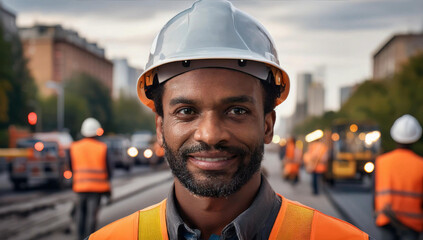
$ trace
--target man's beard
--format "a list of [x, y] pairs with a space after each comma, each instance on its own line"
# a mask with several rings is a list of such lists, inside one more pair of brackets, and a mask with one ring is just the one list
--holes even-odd
[[[261, 162], [263, 158], [264, 146], [264, 142], [262, 141], [251, 150], [235, 147], [229, 147], [218, 144], [212, 147], [204, 143], [200, 143], [192, 146], [181, 147], [177, 152], [173, 152], [168, 146], [163, 136], [163, 140], [165, 152], [165, 157], [172, 171], [173, 175], [177, 177], [180, 182], [191, 192], [196, 195], [206, 197], [212, 197], [217, 198], [222, 197], [226, 197], [236, 192], [251, 179], [254, 174], [260, 169]], [[208, 151], [213, 149], [227, 152], [235, 155], [240, 161], [237, 171], [230, 177], [229, 181], [222, 181], [222, 177], [227, 175], [226, 171], [213, 171], [199, 170], [205, 180], [198, 180], [189, 170], [187, 166], [188, 156], [190, 154], [202, 151]], [[246, 165], [245, 158], [249, 155], [250, 157], [249, 161]]]

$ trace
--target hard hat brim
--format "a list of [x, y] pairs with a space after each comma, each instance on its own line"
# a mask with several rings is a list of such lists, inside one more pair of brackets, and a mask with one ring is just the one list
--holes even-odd
[[[206, 60], [231, 59], [251, 61], [264, 63], [272, 69], [276, 82], [283, 85], [283, 92], [281, 92], [280, 96], [277, 100], [275, 106], [279, 105], [281, 103], [287, 98], [290, 87], [290, 82], [288, 74], [278, 65], [274, 63], [278, 60], [271, 56], [267, 60], [258, 54], [252, 54], [252, 52], [247, 50], [243, 51], [239, 50], [230, 49], [230, 51], [226, 48], [216, 48], [211, 51], [208, 47], [206, 51], [198, 50], [192, 52], [188, 55], [186, 52], [169, 56], [162, 56], [164, 60], [160, 60], [155, 59], [155, 64], [150, 65], [147, 63], [148, 68], [142, 73], [138, 79], [137, 86], [137, 90], [138, 96], [142, 103], [144, 104], [155, 112], [154, 103], [146, 96], [144, 87], [146, 79], [146, 75], [151, 75], [154, 69], [158, 68], [170, 63], [179, 62], [189, 60]], [[237, 55], [237, 59], [233, 57]]]

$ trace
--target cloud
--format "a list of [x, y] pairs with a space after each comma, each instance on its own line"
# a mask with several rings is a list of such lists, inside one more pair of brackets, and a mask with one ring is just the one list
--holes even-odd
[[356, 30], [377, 29], [389, 27], [393, 25], [402, 25], [408, 21], [422, 21], [423, 1], [413, 1], [408, 0], [404, 1], [314, 1], [305, 3], [301, 1], [297, 2], [287, 2], [283, 6], [291, 11], [284, 11], [283, 14], [273, 14], [271, 17], [274, 21], [286, 23], [306, 30], [317, 31], [325, 30], [336, 31], [349, 31]]
[[79, 17], [106, 17], [111, 19], [134, 20], [154, 18], [157, 13], [174, 9], [182, 9], [187, 7], [190, 5], [190, 1], [123, 1], [93, 0], [89, 1], [70, 0], [66, 1], [46, 0], [38, 0], [34, 1], [22, 0], [5, 0], [4, 3], [8, 8], [19, 10], [19, 14], [30, 14], [43, 13], [48, 15], [60, 13], [63, 16], [75, 17], [76, 15]]

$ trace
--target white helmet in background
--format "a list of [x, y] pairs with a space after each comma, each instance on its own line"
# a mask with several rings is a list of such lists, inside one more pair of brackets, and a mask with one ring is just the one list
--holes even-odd
[[404, 144], [410, 144], [415, 142], [419, 140], [422, 134], [422, 130], [421, 126], [417, 120], [417, 119], [412, 116], [408, 114], [406, 114], [396, 120], [391, 128], [390, 132], [391, 136], [397, 143]]
[[96, 119], [92, 118], [88, 118], [83, 121], [81, 129], [81, 134], [85, 137], [92, 137], [97, 136], [97, 130], [101, 128], [101, 126], [99, 122]]
[[260, 23], [250, 16], [234, 7], [228, 0], [199, 0], [192, 5], [192, 7], [176, 15], [163, 27], [154, 40], [145, 70], [138, 79], [137, 89], [138, 95], [142, 103], [154, 110], [154, 104], [149, 93], [160, 84], [180, 74], [193, 70], [203, 68], [224, 68], [243, 72], [270, 83], [278, 90], [279, 94], [275, 106], [281, 103], [288, 97], [289, 87], [289, 77], [279, 64], [276, 48], [270, 34]]

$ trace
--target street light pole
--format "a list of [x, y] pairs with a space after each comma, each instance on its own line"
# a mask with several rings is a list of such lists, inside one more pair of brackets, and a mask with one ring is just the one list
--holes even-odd
[[61, 131], [63, 130], [64, 126], [64, 90], [62, 85], [59, 86], [61, 86], [58, 90], [58, 130]]
[[62, 131], [64, 127], [64, 88], [62, 84], [56, 82], [50, 81], [49, 80], [46, 84], [47, 87], [55, 89], [58, 96], [57, 109], [57, 125], [58, 131]]

